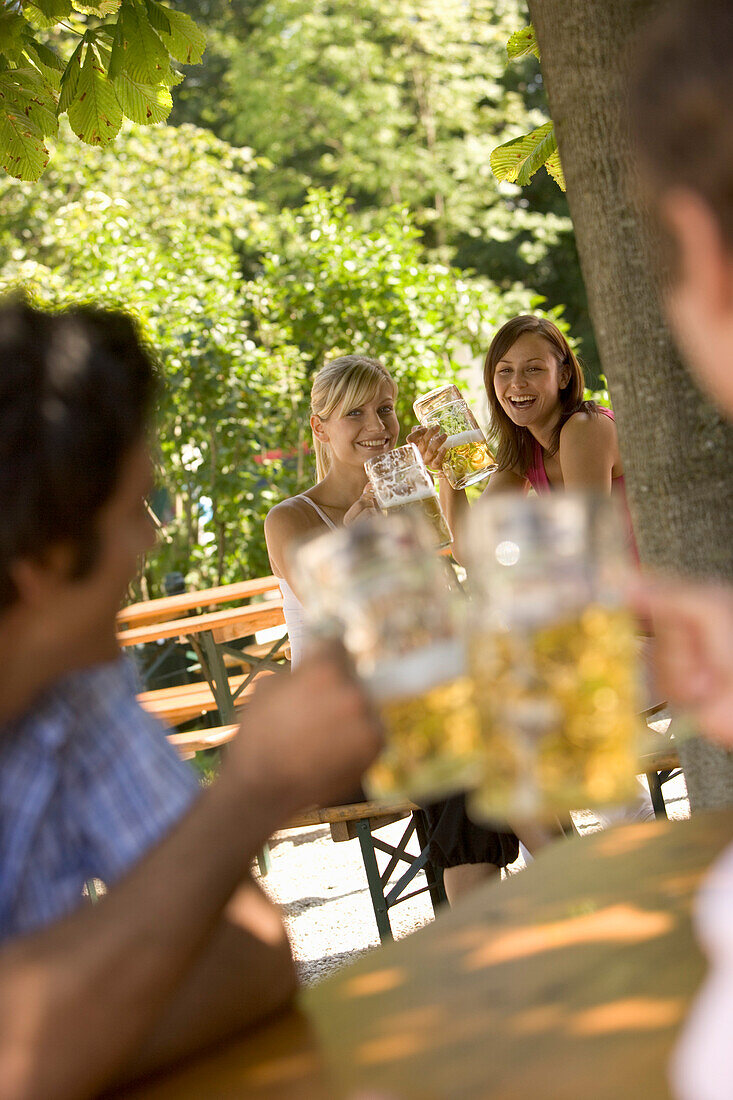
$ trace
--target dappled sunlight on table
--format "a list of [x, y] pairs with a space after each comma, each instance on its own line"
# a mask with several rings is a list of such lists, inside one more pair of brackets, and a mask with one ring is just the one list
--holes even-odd
[[623, 1031], [650, 1031], [669, 1027], [681, 1021], [688, 1006], [684, 998], [632, 997], [597, 1006], [575, 1014], [568, 1022], [568, 1029], [571, 1034], [582, 1036], [598, 1036]]
[[357, 1045], [354, 1053], [358, 1062], [363, 1065], [373, 1065], [382, 1063], [393, 1062], [412, 1057], [430, 1049], [433, 1045], [433, 1040], [431, 1034], [426, 1032], [410, 1031], [410, 1032], [391, 1034], [382, 1036]]
[[349, 980], [345, 984], [343, 989], [339, 991], [339, 997], [350, 998], [374, 995], [394, 989], [404, 982], [405, 974], [402, 969], [393, 967], [375, 971], [371, 973], [363, 974]]
[[674, 926], [675, 920], [671, 913], [652, 912], [625, 905], [616, 905], [588, 914], [569, 919], [498, 932], [464, 959], [461, 965], [463, 970], [472, 970], [539, 954], [543, 952], [584, 944], [609, 942], [622, 943], [633, 943], [667, 934]]
[[657, 822], [644, 822], [634, 825], [626, 825], [621, 828], [612, 828], [600, 835], [596, 841], [596, 852], [599, 858], [621, 856], [628, 855], [644, 847], [656, 833], [660, 832], [663, 823]]

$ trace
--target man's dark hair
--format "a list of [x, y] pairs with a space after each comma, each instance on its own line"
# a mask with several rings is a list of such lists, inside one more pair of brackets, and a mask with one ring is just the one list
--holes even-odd
[[733, 248], [733, 3], [729, 0], [685, 0], [662, 8], [661, 12], [640, 37], [631, 68], [629, 120], [644, 174], [655, 191], [677, 186], [690, 188], [706, 201], [719, 223], [725, 242]]
[[93, 567], [97, 552], [96, 521], [100, 510], [114, 492], [124, 459], [134, 444], [143, 439], [154, 390], [154, 369], [133, 322], [125, 315], [81, 306], [50, 314], [36, 309], [21, 300], [13, 299], [0, 304], [0, 612], [12, 604], [17, 595], [11, 575], [12, 562], [25, 558], [39, 560], [54, 545], [68, 543], [76, 554], [72, 576], [81, 577]]

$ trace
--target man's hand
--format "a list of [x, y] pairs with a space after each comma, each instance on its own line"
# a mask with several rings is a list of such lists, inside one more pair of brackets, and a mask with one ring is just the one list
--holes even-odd
[[355, 503], [348, 509], [344, 516], [343, 523], [346, 528], [368, 516], [372, 516], [379, 513], [379, 509], [374, 496], [374, 489], [368, 481], [362, 493]]
[[698, 724], [702, 734], [733, 749], [733, 588], [711, 583], [690, 583], [659, 578], [642, 581], [631, 591], [634, 608], [642, 615], [650, 615], [656, 628], [655, 669], [658, 686], [669, 701], [686, 710]]
[[228, 767], [239, 769], [250, 785], [254, 777], [267, 792], [282, 822], [291, 814], [310, 804], [329, 805], [354, 791], [361, 776], [381, 748], [382, 736], [380, 723], [351, 669], [342, 647], [333, 644], [318, 655], [305, 659], [292, 675], [271, 677], [258, 688], [248, 707], [238, 735], [229, 749]]
[[412, 443], [417, 447], [427, 468], [442, 476], [442, 466], [449, 449], [445, 445], [448, 436], [437, 426], [414, 428], [407, 437], [407, 442]]

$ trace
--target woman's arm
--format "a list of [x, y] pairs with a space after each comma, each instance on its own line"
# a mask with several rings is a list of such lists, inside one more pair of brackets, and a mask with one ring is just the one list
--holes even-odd
[[609, 417], [585, 412], [578, 412], [566, 422], [560, 433], [559, 456], [563, 481], [565, 489], [577, 489], [596, 490], [610, 493], [614, 466], [619, 462], [618, 439], [615, 423]]
[[292, 553], [298, 543], [314, 530], [315, 525], [309, 516], [301, 511], [301, 507], [290, 500], [286, 500], [275, 506], [266, 516], [264, 526], [265, 538], [272, 571], [277, 576], [283, 578], [299, 598], [292, 574]]

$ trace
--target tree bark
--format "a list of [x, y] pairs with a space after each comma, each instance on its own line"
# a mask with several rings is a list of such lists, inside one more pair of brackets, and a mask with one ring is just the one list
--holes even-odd
[[[659, 253], [653, 220], [641, 206], [633, 180], [634, 158], [624, 123], [628, 56], [638, 28], [661, 5], [650, 0], [528, 0], [540, 47], [543, 73], [567, 183], [567, 193], [603, 369], [608, 380], [617, 419], [629, 497], [643, 562], [675, 572], [730, 579], [733, 572], [733, 504], [730, 473], [732, 429], [693, 386], [675, 348], [661, 312], [655, 274]], [[694, 740], [681, 747], [691, 804], [696, 809], [733, 803], [733, 755]]]

